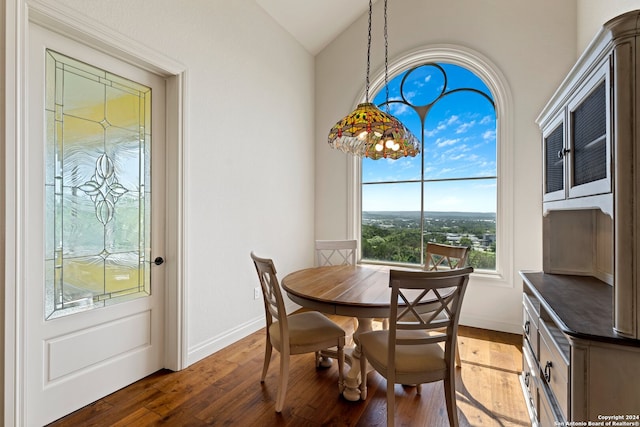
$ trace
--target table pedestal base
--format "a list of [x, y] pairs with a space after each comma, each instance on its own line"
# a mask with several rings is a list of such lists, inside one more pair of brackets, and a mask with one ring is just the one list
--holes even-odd
[[[361, 333], [373, 330], [372, 326], [373, 322], [371, 318], [358, 318], [358, 326], [353, 335], [353, 339], [355, 347], [344, 348], [345, 363], [350, 367], [344, 378], [344, 387], [343, 396], [346, 400], [353, 401], [358, 401], [362, 398], [360, 389], [361, 381], [360, 358], [360, 350], [358, 337]], [[325, 357], [331, 357], [335, 358], [337, 355], [335, 351], [329, 350], [322, 350], [321, 355]], [[367, 363], [367, 373], [372, 370]]]

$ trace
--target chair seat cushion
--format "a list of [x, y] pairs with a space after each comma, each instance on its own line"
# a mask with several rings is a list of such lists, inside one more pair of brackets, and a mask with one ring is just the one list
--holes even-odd
[[[337, 340], [341, 337], [345, 337], [345, 331], [334, 322], [319, 312], [312, 311], [288, 315], [288, 323], [290, 346], [307, 346], [317, 342], [321, 342], [333, 339]], [[271, 325], [269, 330], [272, 343], [276, 348], [280, 349], [281, 340], [279, 326], [277, 322]]]
[[[421, 372], [446, 370], [446, 363], [444, 357], [444, 351], [440, 345], [435, 344], [411, 345], [400, 345], [396, 346], [396, 351], [395, 370], [398, 375], [409, 374]], [[358, 337], [361, 346], [365, 349], [366, 357], [369, 362], [377, 370], [386, 376], [388, 364], [388, 348], [389, 330], [380, 330], [363, 333]], [[422, 331], [397, 331], [397, 338], [407, 338], [427, 335]]]

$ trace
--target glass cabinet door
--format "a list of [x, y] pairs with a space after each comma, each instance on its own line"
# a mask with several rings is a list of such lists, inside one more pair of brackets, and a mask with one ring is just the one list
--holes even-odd
[[568, 193], [569, 197], [580, 197], [611, 192], [611, 142], [609, 102], [610, 94], [609, 61], [604, 61], [600, 67], [591, 76], [568, 105], [569, 156]]
[[564, 158], [566, 154], [565, 145], [564, 111], [562, 111], [552, 123], [547, 127], [548, 131], [543, 132], [543, 140], [544, 166], [543, 170], [544, 174], [543, 179], [543, 201], [561, 200], [565, 198], [565, 160]]

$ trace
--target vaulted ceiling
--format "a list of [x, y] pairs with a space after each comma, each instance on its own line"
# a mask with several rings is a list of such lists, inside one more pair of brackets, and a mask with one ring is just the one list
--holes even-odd
[[319, 52], [353, 22], [368, 10], [368, 0], [363, 0], [256, 0], [256, 3], [260, 6], [270, 15], [311, 53], [315, 55]]

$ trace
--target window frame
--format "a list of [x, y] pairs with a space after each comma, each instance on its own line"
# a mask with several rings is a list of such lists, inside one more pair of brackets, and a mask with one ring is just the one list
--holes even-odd
[[[388, 66], [388, 80], [409, 69], [430, 62], [441, 62], [454, 64], [466, 68], [482, 79], [493, 95], [496, 113], [496, 148], [497, 174], [496, 243], [497, 247], [495, 271], [479, 271], [473, 273], [473, 281], [506, 287], [513, 287], [512, 277], [513, 265], [513, 216], [514, 208], [512, 147], [513, 143], [512, 114], [512, 98], [506, 79], [497, 67], [489, 60], [477, 52], [465, 47], [450, 45], [438, 45], [419, 49], [405, 54], [390, 62]], [[396, 265], [389, 262], [362, 261], [361, 245], [362, 173], [362, 160], [352, 155], [347, 163], [348, 201], [348, 235], [358, 240], [359, 255], [360, 262]], [[374, 94], [385, 86], [384, 68], [375, 73], [369, 91]], [[362, 90], [354, 105], [364, 101], [366, 93]]]

